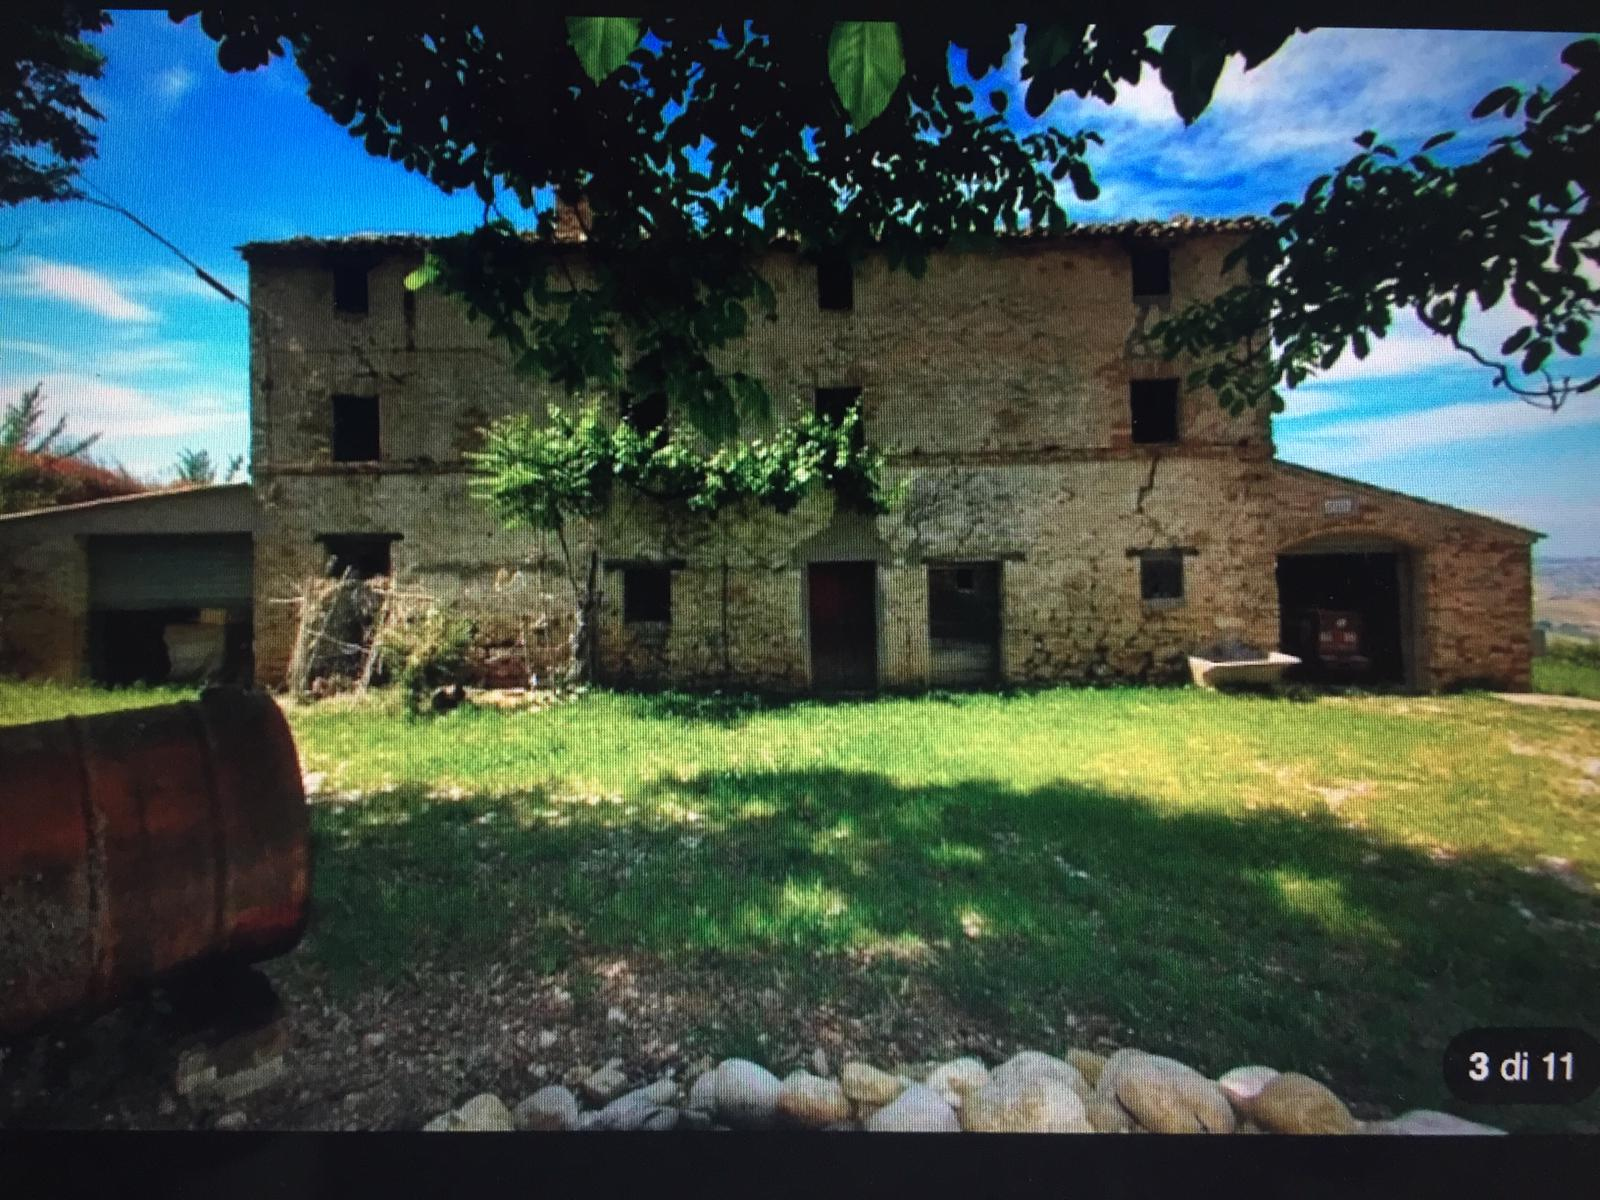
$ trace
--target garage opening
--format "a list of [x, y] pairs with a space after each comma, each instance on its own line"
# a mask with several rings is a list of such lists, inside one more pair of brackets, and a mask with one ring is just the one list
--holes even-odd
[[251, 536], [229, 535], [102, 535], [89, 538], [90, 604], [88, 627], [88, 673], [95, 682], [115, 686], [142, 683], [250, 683], [253, 678], [251, 608]]
[[811, 563], [808, 568], [807, 597], [813, 688], [823, 692], [859, 692], [875, 690], [877, 683], [876, 563], [869, 561]]
[[1311, 683], [1365, 685], [1409, 683], [1413, 651], [1411, 635], [1410, 566], [1408, 553], [1401, 547], [1364, 545], [1343, 550], [1322, 546], [1280, 554], [1277, 561], [1281, 649], [1302, 659], [1302, 664], [1287, 673], [1287, 678]]
[[940, 564], [928, 566], [930, 683], [934, 687], [982, 687], [995, 683], [999, 675], [1000, 598], [1000, 563], [991, 561]]

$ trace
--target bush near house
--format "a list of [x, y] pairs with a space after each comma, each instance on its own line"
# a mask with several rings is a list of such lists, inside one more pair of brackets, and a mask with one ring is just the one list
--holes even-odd
[[10, 513], [144, 492], [147, 486], [126, 472], [83, 460], [0, 447], [0, 513]]
[[[380, 994], [382, 1011], [419, 1029], [463, 1004], [462, 980], [499, 979], [525, 1000], [559, 988], [570, 1000], [560, 1046], [583, 1037], [597, 1059], [652, 1036], [680, 1059], [744, 1054], [785, 1072], [820, 1045], [874, 1062], [975, 1052], [994, 1061], [1019, 1048], [1136, 1045], [1216, 1073], [1250, 1061], [1312, 1074], [1357, 1106], [1461, 1109], [1441, 1083], [1439, 1057], [1453, 1034], [1478, 1025], [1569, 1026], [1590, 1010], [1600, 981], [1600, 903], [1585, 882], [1600, 878], [1593, 757], [1600, 714], [1519, 708], [1491, 697], [1324, 696], [1300, 701], [1179, 690], [1127, 688], [826, 703], [596, 692], [537, 712], [468, 707], [424, 724], [406, 719], [398, 696], [287, 707], [314, 796], [314, 920], [303, 948], [271, 969], [294, 1003], [360, 1006]], [[105, 705], [107, 694], [0, 684], [0, 722]], [[1463, 1115], [1511, 1129], [1600, 1130], [1600, 1098], [1573, 1109], [1477, 1109]], [[490, 1035], [463, 1016], [448, 1035], [475, 1049]], [[518, 1087], [478, 1074], [472, 1087]]]

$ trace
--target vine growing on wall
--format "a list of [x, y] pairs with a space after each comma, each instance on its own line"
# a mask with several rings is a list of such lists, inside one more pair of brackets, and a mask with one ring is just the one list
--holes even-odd
[[[525, 413], [504, 418], [485, 428], [483, 448], [467, 456], [474, 470], [473, 493], [508, 528], [528, 528], [554, 534], [573, 595], [576, 621], [570, 644], [572, 679], [593, 679], [596, 651], [602, 518], [618, 489], [703, 517], [762, 510], [788, 514], [818, 488], [832, 492], [841, 507], [876, 515], [890, 511], [904, 488], [885, 485], [883, 453], [860, 438], [860, 405], [853, 406], [837, 421], [810, 413], [778, 428], [772, 435], [706, 448], [699, 436], [677, 425], [643, 430], [624, 420], [612, 425], [602, 417], [598, 402], [591, 401], [575, 413], [552, 405], [544, 423]], [[587, 559], [580, 564], [566, 533], [575, 522], [585, 527]]]

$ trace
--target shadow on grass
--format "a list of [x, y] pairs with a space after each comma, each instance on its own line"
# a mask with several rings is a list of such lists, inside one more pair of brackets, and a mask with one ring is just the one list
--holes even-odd
[[[704, 988], [750, 992], [781, 978], [790, 1010], [831, 1002], [894, 1006], [916, 986], [973, 1026], [1049, 1049], [1088, 1029], [1216, 1071], [1257, 1060], [1326, 1078], [1350, 1098], [1388, 1106], [1451, 1107], [1439, 1076], [1439, 1057], [1452, 1035], [1471, 1026], [1580, 1024], [1599, 985], [1600, 904], [1489, 853], [1438, 862], [1415, 848], [1380, 842], [1331, 818], [1266, 811], [1232, 814], [1157, 806], [1139, 797], [1064, 785], [1021, 791], [989, 779], [908, 788], [870, 771], [728, 771], [652, 782], [622, 803], [559, 801], [540, 791], [441, 802], [410, 788], [316, 811], [312, 958], [352, 984], [394, 977], [425, 962], [469, 967], [502, 961], [550, 974], [584, 953], [634, 953], [698, 975]], [[1502, 1124], [1572, 1128], [1572, 1111], [1503, 1115]]]

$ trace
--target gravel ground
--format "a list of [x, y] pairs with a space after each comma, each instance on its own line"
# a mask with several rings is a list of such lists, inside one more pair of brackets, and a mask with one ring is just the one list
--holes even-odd
[[[719, 972], [692, 975], [618, 957], [574, 964], [556, 976], [539, 976], [492, 967], [478, 974], [417, 972], [407, 984], [336, 997], [294, 957], [262, 966], [284, 1002], [285, 1075], [253, 1095], [234, 1102], [193, 1103], [175, 1091], [172, 1023], [161, 992], [138, 997], [98, 1019], [15, 1044], [0, 1059], [0, 1127], [78, 1129], [416, 1130], [437, 1114], [487, 1090], [514, 1102], [549, 1083], [575, 1084], [609, 1060], [619, 1057], [631, 1084], [641, 1085], [669, 1074], [685, 1082], [732, 1053], [755, 1056], [780, 1074], [812, 1062], [819, 1049], [835, 1068], [850, 1057], [891, 1064], [944, 1059], [967, 1053], [997, 1062], [1022, 1046], [951, 1014], [936, 996], [915, 989], [860, 1016], [843, 1016], [844, 1005], [793, 1011], [775, 986], [757, 989]], [[1110, 1049], [1109, 1041], [1084, 1036], [1080, 1026], [1071, 1041]]]

